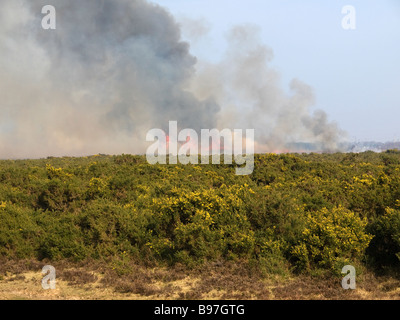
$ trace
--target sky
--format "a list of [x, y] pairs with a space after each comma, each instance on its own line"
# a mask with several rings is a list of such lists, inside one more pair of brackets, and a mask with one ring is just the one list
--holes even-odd
[[[259, 29], [262, 44], [273, 50], [273, 58], [269, 65], [279, 73], [282, 90], [288, 90], [290, 81], [295, 78], [299, 79], [312, 87], [315, 98], [315, 108], [324, 110], [331, 121], [336, 122], [341, 129], [346, 130], [349, 141], [378, 141], [382, 142], [400, 140], [400, 0], [352, 0], [346, 1], [334, 0], [330, 1], [308, 0], [303, 1], [291, 0], [276, 1], [264, 0], [151, 0], [169, 11], [180, 24], [183, 39], [190, 43], [190, 53], [197, 57], [199, 64], [203, 61], [218, 62], [222, 57], [227, 45], [226, 36], [231, 28], [240, 25], [252, 25]], [[355, 8], [355, 29], [345, 30], [342, 26], [342, 20], [347, 15], [342, 13], [342, 8], [349, 4]]]

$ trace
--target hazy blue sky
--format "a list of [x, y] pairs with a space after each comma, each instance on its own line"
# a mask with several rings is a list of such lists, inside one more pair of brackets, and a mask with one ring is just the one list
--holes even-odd
[[[263, 43], [273, 50], [274, 58], [270, 65], [281, 74], [282, 88], [286, 90], [291, 79], [297, 78], [313, 87], [316, 98], [315, 108], [320, 108], [327, 112], [329, 119], [337, 122], [341, 128], [348, 132], [350, 140], [365, 140], [386, 141], [400, 138], [400, 0], [352, 0], [348, 1], [292, 0], [269, 1], [265, 0], [152, 0], [170, 11], [182, 25], [184, 38], [191, 42], [191, 52], [201, 60], [218, 61], [224, 50], [226, 34], [232, 26], [240, 24], [253, 24], [260, 28]], [[344, 5], [353, 5], [356, 10], [356, 30], [343, 30], [341, 23], [344, 16], [341, 11]]]

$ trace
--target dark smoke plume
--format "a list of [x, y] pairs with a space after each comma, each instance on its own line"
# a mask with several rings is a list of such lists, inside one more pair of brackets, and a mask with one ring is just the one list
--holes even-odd
[[[340, 131], [327, 120], [323, 112], [309, 115], [313, 98], [311, 89], [298, 81], [292, 82], [293, 96], [287, 97], [278, 87], [276, 73], [267, 66], [272, 57], [272, 50], [260, 45], [246, 28], [234, 28], [229, 41], [230, 47], [226, 57], [219, 65], [202, 65], [190, 52], [189, 44], [181, 40], [180, 28], [173, 17], [161, 7], [142, 0], [0, 0], [0, 158], [27, 158], [70, 155], [76, 156], [100, 153], [144, 153], [148, 144], [145, 139], [147, 131], [153, 128], [167, 129], [169, 120], [177, 120], [180, 128], [191, 128], [198, 131], [202, 128], [255, 128], [260, 151], [269, 151], [293, 140], [308, 140], [321, 142], [330, 148], [335, 146]], [[50, 3], [57, 9], [57, 30], [45, 30], [41, 28], [42, 7]]]
[[189, 45], [181, 41], [179, 28], [172, 16], [160, 7], [141, 0], [84, 0], [51, 0], [51, 4], [57, 9], [57, 30], [44, 30], [41, 26], [41, 8], [50, 1], [28, 0], [2, 0], [0, 31], [1, 66], [7, 70], [0, 75], [1, 111], [1, 157], [24, 157], [73, 154], [144, 152], [146, 132], [153, 127], [165, 128], [170, 120], [176, 120], [183, 126], [195, 129], [215, 127], [219, 107], [211, 99], [199, 100], [185, 88], [188, 79], [194, 75], [196, 60], [189, 52]]

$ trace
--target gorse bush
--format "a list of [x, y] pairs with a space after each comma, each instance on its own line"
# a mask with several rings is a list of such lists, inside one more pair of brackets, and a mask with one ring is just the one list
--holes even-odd
[[103, 259], [123, 270], [129, 259], [154, 263], [198, 265], [211, 260], [245, 260], [265, 274], [286, 274], [292, 270], [311, 272], [318, 270], [336, 270], [346, 264], [366, 263], [367, 267], [378, 267], [382, 269], [399, 268], [400, 240], [400, 153], [392, 151], [387, 153], [327, 154], [255, 155], [255, 170], [250, 176], [236, 176], [233, 165], [148, 165], [144, 156], [96, 156], [76, 158], [55, 158], [32, 160], [0, 161], [0, 255], [12, 258], [69, 259], [76, 261], [88, 259]]
[[28, 258], [34, 256], [39, 248], [38, 239], [42, 230], [35, 222], [33, 210], [22, 208], [8, 202], [2, 201], [0, 204], [0, 255], [10, 256], [12, 258]]
[[[400, 263], [400, 210], [391, 208], [387, 208], [384, 215], [380, 216], [371, 223], [369, 227], [370, 232], [374, 234], [374, 236], [368, 249], [369, 255], [373, 261], [373, 264], [378, 268], [384, 268], [388, 266], [394, 266], [399, 267]], [[396, 206], [398, 206], [399, 199]]]
[[153, 234], [161, 237], [162, 241], [157, 240], [148, 244], [160, 254], [169, 255], [173, 261], [173, 256], [180, 257], [198, 259], [211, 259], [230, 256], [250, 256], [254, 248], [255, 239], [246, 215], [244, 204], [245, 199], [254, 192], [246, 185], [228, 187], [224, 184], [217, 190], [210, 189], [201, 191], [187, 192], [181, 189], [173, 188], [168, 195], [153, 200], [154, 224]]
[[355, 213], [342, 207], [335, 207], [330, 210], [324, 208], [314, 212], [308, 212], [306, 220], [307, 220], [306, 227], [302, 232], [302, 236], [297, 245], [293, 248], [292, 253], [294, 257], [298, 258], [297, 264], [302, 269], [308, 269], [313, 265], [325, 268], [337, 268], [339, 263], [347, 264], [361, 257], [372, 238], [366, 231], [367, 220], [359, 218]]

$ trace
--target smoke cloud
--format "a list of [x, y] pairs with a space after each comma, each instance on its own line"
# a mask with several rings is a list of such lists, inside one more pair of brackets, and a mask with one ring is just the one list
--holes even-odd
[[[191, 128], [197, 131], [203, 128], [255, 128], [258, 152], [272, 151], [288, 142], [301, 140], [321, 142], [328, 148], [334, 148], [341, 132], [334, 124], [328, 122], [326, 114], [321, 111], [310, 115], [310, 109], [314, 100], [311, 88], [296, 79], [290, 84], [293, 95], [287, 96], [279, 87], [277, 74], [267, 65], [273, 57], [272, 51], [259, 43], [254, 30], [244, 27], [235, 28], [228, 39], [229, 45], [226, 56], [220, 64], [209, 64], [198, 61], [190, 52], [189, 44], [181, 40], [181, 30], [173, 17], [163, 8], [143, 0], [51, 0], [1, 0], [0, 25], [0, 158], [31, 158], [68, 155], [77, 156], [99, 153], [115, 154], [126, 153], [144, 153], [148, 144], [145, 139], [147, 131], [155, 127], [167, 130], [169, 121], [176, 120], [181, 128]], [[54, 5], [57, 13], [57, 30], [45, 30], [41, 27], [42, 7], [49, 4]]]
[[273, 59], [273, 50], [260, 42], [259, 29], [255, 26], [247, 25], [234, 27], [227, 37], [228, 46], [225, 55], [220, 63], [215, 64], [203, 62], [199, 63], [198, 76], [192, 80], [192, 89], [199, 98], [213, 96], [222, 107], [218, 120], [219, 126], [225, 126], [239, 128], [254, 128], [256, 133], [256, 152], [268, 152], [291, 151], [288, 146], [296, 142], [305, 142], [312, 143], [321, 151], [331, 151], [338, 150], [338, 144], [346, 135], [335, 123], [329, 122], [326, 113], [321, 110], [312, 110], [315, 103], [315, 97], [311, 87], [297, 79], [293, 79], [289, 85], [290, 93], [286, 93], [281, 87], [279, 75], [269, 64]]

